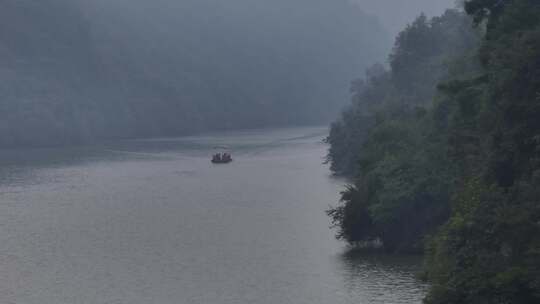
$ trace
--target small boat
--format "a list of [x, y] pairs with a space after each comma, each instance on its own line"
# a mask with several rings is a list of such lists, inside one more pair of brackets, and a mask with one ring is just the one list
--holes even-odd
[[215, 164], [227, 164], [233, 161], [233, 160], [230, 154], [228, 153], [218, 153], [213, 155], [211, 162]]

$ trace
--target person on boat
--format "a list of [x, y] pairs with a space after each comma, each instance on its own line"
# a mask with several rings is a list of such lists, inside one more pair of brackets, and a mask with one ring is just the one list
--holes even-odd
[[225, 153], [220, 153], [214, 154], [212, 158], [212, 162], [217, 163], [227, 163], [232, 161], [232, 157], [231, 156], [229, 153], [223, 152]]

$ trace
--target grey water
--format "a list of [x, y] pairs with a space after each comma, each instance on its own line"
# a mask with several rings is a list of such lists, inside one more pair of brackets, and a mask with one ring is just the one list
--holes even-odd
[[[189, 303], [230, 304], [234, 303], [267, 304], [290, 303], [306, 304], [329, 303], [382, 304], [421, 303], [426, 287], [414, 277], [420, 266], [418, 259], [409, 257], [356, 256], [334, 238], [324, 211], [338, 201], [344, 182], [331, 176], [323, 162], [327, 147], [322, 141], [327, 128], [294, 128], [232, 132], [190, 137], [116, 141], [92, 146], [72, 148], [0, 150], [0, 303], [33, 304], [74, 304], [79, 303], [106, 304]], [[233, 154], [234, 162], [227, 165], [210, 164], [211, 154], [226, 145]]]

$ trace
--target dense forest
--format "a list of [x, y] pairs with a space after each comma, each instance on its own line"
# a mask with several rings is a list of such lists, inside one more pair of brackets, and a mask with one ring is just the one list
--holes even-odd
[[336, 115], [346, 99], [346, 86], [355, 73], [386, 52], [390, 45], [385, 31], [376, 19], [365, 14], [346, 0], [249, 0], [233, 0], [224, 2], [219, 0], [93, 0], [4, 0], [0, 5], [0, 146], [41, 145], [88, 142], [95, 139], [123, 137], [168, 136], [206, 130], [329, 122]]
[[349, 176], [353, 182], [342, 195], [342, 202], [328, 212], [337, 229], [337, 237], [359, 247], [381, 246], [386, 252], [426, 252], [425, 278], [432, 284], [425, 302], [430, 304], [471, 303], [540, 303], [540, 88], [540, 2], [536, 0], [470, 0], [464, 2], [464, 11], [450, 10], [441, 16], [431, 19], [421, 16], [400, 33], [390, 56], [388, 69], [381, 65], [368, 69], [364, 78], [352, 83], [353, 102], [332, 126], [328, 141], [331, 146], [328, 159], [335, 173]]

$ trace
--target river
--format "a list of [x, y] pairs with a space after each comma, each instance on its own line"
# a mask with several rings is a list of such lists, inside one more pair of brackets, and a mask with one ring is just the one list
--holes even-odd
[[[324, 211], [338, 200], [343, 181], [331, 177], [323, 160], [327, 147], [322, 141], [327, 128], [292, 128], [284, 129], [241, 131], [190, 137], [116, 141], [86, 147], [39, 149], [0, 150], [0, 303], [12, 304], [163, 304], [173, 303], [232, 304], [324, 304], [381, 304], [420, 303], [426, 287], [414, 277], [420, 266], [419, 260], [411, 257], [354, 256], [341, 242], [335, 240]], [[235, 161], [227, 165], [212, 165], [209, 159], [216, 146], [230, 146]]]

